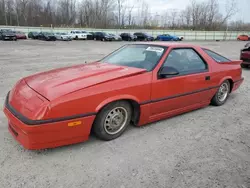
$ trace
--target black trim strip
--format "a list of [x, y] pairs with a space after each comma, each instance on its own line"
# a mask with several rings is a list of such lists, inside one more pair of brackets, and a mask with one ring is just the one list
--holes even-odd
[[205, 91], [217, 88], [219, 88], [219, 86], [213, 86], [215, 87], [211, 87], [203, 89], [198, 90], [191, 92], [189, 92], [181, 94], [171, 96], [157, 99], [150, 100], [141, 102], [140, 105], [144, 105], [146, 104], [158, 102], [162, 101], [176, 98], [181, 97], [188, 95], [189, 95]]
[[71, 116], [64, 117], [51, 119], [39, 120], [31, 120], [24, 116], [12, 107], [9, 103], [9, 93], [11, 92], [8, 92], [5, 102], [5, 107], [17, 118], [25, 124], [28, 125], [39, 125], [43, 124], [52, 123], [63, 121], [75, 119], [80, 118], [91, 116], [96, 114], [95, 112], [91, 113], [79, 114]]

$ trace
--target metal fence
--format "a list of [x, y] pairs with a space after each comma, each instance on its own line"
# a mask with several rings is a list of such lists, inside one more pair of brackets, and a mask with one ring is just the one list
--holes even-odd
[[28, 34], [28, 32], [33, 31], [39, 31], [60, 32], [69, 32], [72, 30], [83, 30], [91, 32], [100, 31], [106, 32], [109, 33], [119, 34], [123, 32], [131, 33], [140, 32], [144, 32], [150, 34], [155, 37], [158, 35], [163, 34], [170, 34], [184, 37], [184, 40], [237, 40], [237, 36], [241, 34], [247, 34], [247, 36], [250, 32], [244, 31], [199, 31], [179, 30], [156, 30], [136, 29], [104, 29], [84, 28], [60, 28], [40, 27], [32, 27], [12, 26], [0, 26], [0, 29], [10, 29], [22, 31]]

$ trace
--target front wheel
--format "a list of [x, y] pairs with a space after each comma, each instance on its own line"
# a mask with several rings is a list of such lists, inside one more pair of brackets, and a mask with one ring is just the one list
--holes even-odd
[[122, 135], [122, 134], [130, 123], [132, 114], [132, 110], [131, 106], [128, 102], [124, 101], [118, 101], [109, 104], [103, 108], [97, 116], [94, 122], [93, 127], [93, 131], [97, 137], [101, 139], [106, 141], [114, 139]]
[[220, 86], [218, 90], [214, 96], [211, 101], [211, 104], [215, 106], [220, 106], [224, 104], [228, 98], [230, 91], [230, 84], [228, 80], [225, 80]]

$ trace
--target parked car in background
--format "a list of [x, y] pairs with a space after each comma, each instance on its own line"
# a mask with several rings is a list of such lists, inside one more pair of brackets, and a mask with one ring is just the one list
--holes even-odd
[[16, 42], [17, 38], [15, 34], [12, 30], [8, 29], [0, 29], [0, 39], [3, 40], [15, 40]]
[[158, 35], [156, 38], [156, 40], [165, 41], [179, 41], [183, 40], [183, 37], [179, 37], [174, 35], [166, 34], [161, 34], [163, 35]]
[[88, 39], [90, 40], [94, 40], [95, 32], [88, 32], [92, 35], [92, 39]]
[[246, 68], [250, 66], [250, 43], [248, 43], [243, 47], [245, 48], [241, 49], [240, 54], [240, 60], [242, 60], [241, 66], [242, 68]]
[[39, 41], [40, 40], [51, 41], [56, 41], [56, 38], [53, 32], [40, 32], [38, 36]]
[[104, 32], [95, 32], [94, 36], [94, 40], [108, 41], [112, 41], [113, 39], [113, 37], [108, 34]]
[[83, 31], [81, 32], [87, 35], [87, 40], [93, 40], [93, 34], [89, 32], [85, 31]]
[[27, 37], [25, 33], [21, 31], [14, 31], [15, 34], [17, 39], [27, 39]]
[[137, 36], [130, 33], [121, 33], [120, 35], [122, 39], [122, 40], [129, 41], [136, 41], [137, 40]]
[[55, 33], [55, 36], [57, 40], [67, 41], [71, 41], [72, 39], [71, 35], [67, 33], [63, 32], [59, 32]]
[[28, 34], [28, 38], [34, 39], [38, 39], [39, 32], [38, 32], [32, 31], [34, 32], [29, 32]]
[[121, 36], [111, 33], [108, 34], [112, 37], [112, 39], [115, 41], [122, 41], [122, 40]]
[[82, 32], [83, 31], [78, 30], [74, 30], [70, 32], [70, 34], [72, 38], [72, 39], [77, 40], [87, 40], [87, 34]]
[[154, 41], [154, 37], [146, 33], [138, 32], [134, 33], [135, 36], [137, 36], [137, 40], [142, 41]]
[[249, 39], [250, 39], [248, 35], [246, 35], [242, 34], [244, 35], [239, 35], [237, 38], [237, 40], [245, 41], [249, 41]]

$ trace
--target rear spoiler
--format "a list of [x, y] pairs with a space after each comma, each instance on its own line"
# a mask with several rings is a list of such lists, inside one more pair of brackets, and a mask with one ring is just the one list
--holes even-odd
[[242, 65], [240, 64], [244, 61], [240, 60], [233, 60], [229, 62], [220, 62], [220, 64], [234, 65]]

